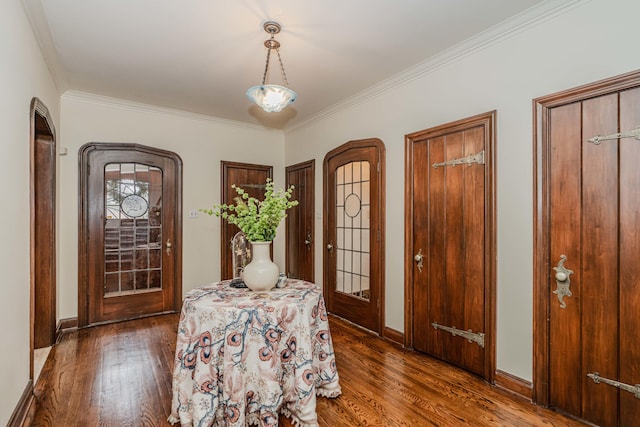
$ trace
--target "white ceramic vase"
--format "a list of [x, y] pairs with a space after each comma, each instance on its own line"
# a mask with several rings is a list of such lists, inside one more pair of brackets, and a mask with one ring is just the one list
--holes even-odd
[[270, 251], [271, 241], [266, 242], [251, 242], [252, 250], [252, 261], [244, 267], [242, 274], [243, 280], [247, 287], [253, 291], [267, 291], [273, 288], [277, 283], [279, 275], [279, 267], [271, 260]]

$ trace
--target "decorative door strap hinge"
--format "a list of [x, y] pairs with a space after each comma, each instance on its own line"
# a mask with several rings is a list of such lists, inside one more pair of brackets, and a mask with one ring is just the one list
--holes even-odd
[[469, 155], [465, 157], [438, 163], [433, 163], [433, 168], [437, 168], [443, 166], [469, 165], [474, 164], [474, 163], [484, 165], [485, 163], [485, 151], [483, 150], [478, 153], [474, 155]]
[[600, 145], [601, 141], [610, 140], [615, 140], [625, 138], [634, 138], [640, 141], [640, 126], [637, 126], [634, 130], [606, 135], [603, 136], [599, 135], [588, 139], [588, 141], [596, 145]]
[[598, 372], [593, 373], [588, 373], [587, 376], [588, 378], [592, 379], [595, 384], [603, 383], [614, 387], [634, 394], [635, 398], [640, 399], [640, 384], [637, 384], [634, 386], [624, 383], [602, 377], [600, 377]]
[[436, 321], [431, 324], [435, 329], [443, 330], [450, 333], [454, 336], [460, 336], [466, 339], [470, 342], [476, 342], [480, 347], [484, 348], [484, 338], [485, 334], [480, 332], [479, 333], [475, 333], [470, 329], [466, 331], [458, 329], [454, 327], [450, 327], [438, 324]]
[[240, 184], [239, 187], [244, 188], [263, 189], [265, 189], [267, 185], [263, 184]]

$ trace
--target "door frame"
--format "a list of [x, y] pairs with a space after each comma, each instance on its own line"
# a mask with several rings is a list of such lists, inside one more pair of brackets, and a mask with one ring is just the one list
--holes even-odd
[[90, 153], [96, 151], [131, 151], [162, 156], [173, 162], [175, 167], [175, 180], [173, 184], [175, 189], [175, 203], [174, 224], [175, 240], [172, 246], [175, 261], [173, 278], [174, 288], [174, 308], [178, 311], [182, 303], [182, 173], [182, 161], [179, 155], [173, 152], [133, 143], [101, 143], [93, 142], [83, 145], [79, 150], [79, 157], [78, 222], [79, 226], [78, 235], [78, 327], [89, 326], [89, 297], [88, 293], [90, 288], [88, 281], [89, 277], [88, 259], [89, 247], [89, 223], [90, 203], [86, 196], [89, 185], [86, 173], [89, 169]]
[[485, 128], [485, 172], [484, 176], [485, 190], [485, 240], [486, 244], [484, 257], [485, 267], [485, 354], [484, 379], [493, 384], [495, 380], [496, 368], [496, 232], [496, 158], [495, 153], [497, 112], [494, 110], [489, 112], [480, 114], [413, 133], [405, 135], [405, 244], [404, 265], [405, 287], [405, 323], [404, 346], [413, 349], [414, 330], [413, 326], [414, 310], [414, 291], [413, 287], [414, 277], [413, 273], [414, 269], [413, 238], [414, 233], [412, 208], [414, 199], [413, 176], [413, 144], [415, 140], [431, 138], [481, 125]]
[[[311, 245], [310, 249], [311, 253], [311, 281], [315, 283], [315, 198], [315, 158], [307, 161], [288, 166], [285, 169], [285, 187], [288, 188], [289, 184], [289, 172], [299, 171], [300, 170], [309, 169], [313, 181], [311, 186], [306, 186], [305, 194], [309, 194], [305, 198], [311, 201], [311, 206], [305, 206], [306, 209], [311, 211], [311, 219], [312, 223], [311, 230]], [[289, 215], [285, 220], [285, 233], [286, 237], [285, 242], [285, 271], [289, 273], [289, 236], [290, 230]]]
[[533, 231], [534, 235], [533, 256], [533, 402], [545, 406], [549, 406], [550, 398], [549, 388], [550, 346], [549, 316], [551, 303], [549, 296], [551, 290], [550, 229], [550, 192], [551, 186], [550, 169], [550, 115], [553, 108], [563, 105], [640, 86], [640, 70], [594, 82], [542, 97], [533, 100], [534, 127], [533, 132], [533, 171], [534, 191], [533, 210], [534, 216]]
[[377, 174], [379, 199], [379, 221], [378, 225], [379, 235], [379, 260], [370, 259], [370, 271], [376, 270], [379, 280], [378, 301], [376, 313], [378, 318], [377, 322], [378, 328], [373, 331], [382, 336], [385, 329], [385, 314], [386, 298], [385, 291], [386, 287], [385, 274], [386, 222], [386, 159], [384, 142], [377, 138], [351, 140], [335, 148], [327, 153], [324, 158], [323, 165], [323, 240], [322, 252], [323, 272], [323, 290], [326, 299], [331, 291], [327, 279], [329, 272], [329, 263], [327, 259], [327, 246], [331, 239], [329, 235], [329, 224], [327, 208], [328, 190], [328, 166], [330, 159], [347, 151], [360, 148], [376, 148], [379, 161]]
[[[34, 359], [35, 339], [36, 317], [40, 328], [43, 327], [50, 331], [53, 345], [55, 341], [56, 323], [56, 304], [57, 258], [56, 235], [57, 222], [56, 213], [57, 205], [56, 201], [57, 173], [56, 157], [57, 153], [57, 142], [55, 126], [48, 109], [39, 98], [35, 97], [31, 100], [30, 111], [30, 237], [30, 352], [29, 379], [34, 380]], [[42, 299], [41, 290], [35, 280], [36, 262], [36, 239], [40, 237], [35, 235], [36, 223], [35, 207], [36, 203], [35, 184], [37, 175], [42, 174], [43, 170], [36, 170], [36, 140], [41, 134], [52, 138], [54, 158], [51, 166], [52, 170], [48, 170], [43, 172], [51, 172], [54, 192], [51, 196], [53, 200], [53, 210], [50, 215], [53, 227], [49, 243], [53, 248], [53, 261], [50, 266], [53, 282], [48, 290], [48, 301], [44, 301], [44, 306], [49, 307], [44, 314], [36, 309], [36, 298]], [[36, 115], [44, 120], [48, 129], [44, 131], [38, 128]]]

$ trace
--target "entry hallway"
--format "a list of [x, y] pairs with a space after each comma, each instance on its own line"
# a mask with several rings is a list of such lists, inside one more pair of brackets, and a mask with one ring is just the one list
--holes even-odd
[[[473, 375], [426, 356], [407, 350], [332, 316], [330, 322], [343, 394], [338, 399], [317, 398], [317, 409], [320, 426], [480, 426], [580, 426], [584, 425], [554, 412], [540, 408], [489, 385]], [[170, 412], [172, 363], [174, 355], [178, 315], [163, 315], [64, 333], [60, 343], [53, 348], [35, 389], [38, 406], [33, 419], [33, 426], [85, 427], [90, 426], [170, 426], [166, 420]], [[280, 416], [280, 426], [291, 427], [293, 423]]]

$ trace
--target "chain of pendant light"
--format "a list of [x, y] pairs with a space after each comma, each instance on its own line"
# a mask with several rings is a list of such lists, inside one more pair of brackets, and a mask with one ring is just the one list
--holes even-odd
[[288, 81], [279, 50], [280, 44], [279, 42], [275, 40], [275, 32], [270, 32], [272, 37], [268, 40], [266, 40], [264, 44], [268, 49], [265, 67], [263, 76], [262, 85], [264, 86], [266, 82], [270, 60], [271, 50], [275, 50], [277, 54], [282, 75], [285, 86], [288, 87]]

